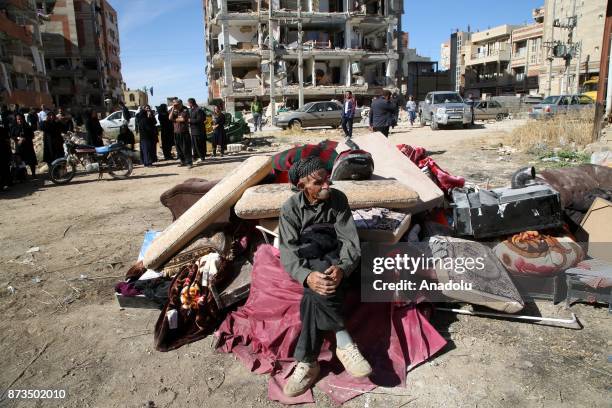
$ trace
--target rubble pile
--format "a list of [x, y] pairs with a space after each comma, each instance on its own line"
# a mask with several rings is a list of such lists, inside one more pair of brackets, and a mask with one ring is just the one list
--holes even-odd
[[[439, 285], [439, 293], [422, 292], [419, 299], [399, 296], [394, 302], [369, 303], [353, 298], [355, 314], [348, 319], [355, 327], [357, 341], [367, 355], [392, 361], [391, 367], [373, 367], [381, 375], [399, 375], [398, 385], [405, 384], [405, 369], [432, 358], [446, 343], [428, 321], [436, 302], [465, 303], [495, 310], [481, 314], [554, 324], [557, 320], [517, 315], [532, 299], [608, 302], [612, 281], [612, 259], [604, 244], [612, 240], [609, 226], [612, 219], [612, 168], [589, 164], [571, 168], [549, 169], [537, 174], [533, 167], [518, 169], [505, 188], [481, 189], [441, 169], [423, 148], [405, 145], [395, 146], [379, 133], [355, 136], [349, 144], [326, 141], [316, 145], [299, 146], [274, 156], [252, 155], [222, 180], [189, 179], [164, 193], [160, 201], [171, 211], [174, 221], [162, 232], [147, 231], [139, 259], [115, 289], [121, 307], [147, 307], [153, 304], [162, 309], [153, 333], [157, 350], [169, 351], [214, 333], [218, 349], [236, 354], [253, 372], [271, 374], [269, 397], [284, 403], [313, 402], [311, 393], [292, 399], [282, 395], [281, 388], [294, 364], [288, 363], [299, 328], [299, 301], [303, 288], [281, 268], [278, 249], [280, 206], [293, 194], [286, 174], [293, 162], [311, 155], [319, 156], [331, 175], [343, 174], [343, 179], [332, 179], [332, 186], [346, 193], [362, 245], [409, 251], [414, 258], [427, 254], [445, 262], [421, 265], [416, 271], [421, 280]], [[342, 372], [331, 370], [317, 385], [339, 404], [377, 386], [368, 380], [357, 384]], [[392, 354], [381, 348], [371, 334], [384, 332], [389, 329], [388, 345], [404, 352]], [[368, 270], [369, 257], [362, 248], [362, 288], [372, 270]], [[484, 269], [461, 261], [471, 257], [482, 259]], [[514, 154], [513, 148], [499, 148], [500, 157]], [[396, 265], [392, 271], [398, 279], [404, 276]]]

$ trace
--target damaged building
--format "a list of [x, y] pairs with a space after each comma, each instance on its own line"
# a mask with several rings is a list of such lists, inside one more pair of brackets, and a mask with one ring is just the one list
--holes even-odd
[[69, 1], [37, 0], [38, 11], [45, 16], [45, 22], [41, 29], [43, 42], [45, 47], [45, 65], [50, 78], [50, 89], [55, 106], [80, 110], [84, 106], [90, 106], [102, 111], [107, 110], [109, 100], [114, 103], [123, 98], [118, 21], [116, 12], [107, 0], [73, 0]]
[[15, 104], [25, 107], [39, 106], [43, 104], [51, 105], [52, 101], [49, 93], [47, 73], [44, 64], [44, 55], [40, 30], [40, 20], [34, 0], [0, 0], [0, 99], [3, 104]]
[[270, 68], [274, 73], [273, 95], [276, 102], [284, 102], [287, 106], [296, 107], [300, 104], [300, 81], [302, 85], [303, 102], [318, 100], [340, 99], [344, 91], [350, 90], [361, 100], [367, 100], [384, 89], [397, 90], [400, 62], [399, 43], [401, 39], [401, 18], [404, 3], [400, 0], [203, 0], [209, 100], [222, 100], [228, 112], [245, 109], [256, 94], [266, 103], [270, 100]]

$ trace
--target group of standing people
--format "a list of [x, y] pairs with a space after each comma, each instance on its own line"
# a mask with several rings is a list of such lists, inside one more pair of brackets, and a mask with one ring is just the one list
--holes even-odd
[[[141, 106], [135, 116], [135, 128], [140, 138], [140, 155], [141, 161], [145, 167], [151, 167], [157, 160], [157, 146], [161, 138], [161, 149], [165, 160], [174, 160], [172, 152], [173, 145], [176, 149], [176, 154], [179, 161], [179, 166], [193, 166], [204, 162], [207, 154], [206, 111], [197, 104], [194, 98], [189, 98], [185, 107], [181, 99], [175, 98], [170, 109], [165, 103], [157, 107], [157, 114], [149, 105]], [[216, 156], [218, 146], [222, 155], [223, 157], [227, 144], [227, 138], [225, 132], [225, 116], [219, 107], [215, 106], [212, 117], [213, 136], [212, 140], [213, 148], [212, 157]], [[125, 105], [121, 104], [123, 114], [124, 124], [121, 128], [118, 139], [129, 147], [134, 145], [134, 134], [128, 129], [128, 124], [131, 114]]]
[[15, 180], [25, 180], [28, 167], [33, 178], [36, 176], [38, 161], [34, 146], [34, 131], [38, 130], [42, 131], [43, 153], [42, 160], [49, 166], [57, 159], [64, 156], [64, 139], [63, 134], [74, 131], [74, 122], [72, 116], [61, 108], [56, 112], [42, 105], [39, 111], [32, 109], [22, 109], [17, 106], [11, 110], [6, 106], [0, 107], [0, 190], [11, 186]]
[[[207, 154], [206, 133], [206, 115], [205, 110], [198, 106], [194, 98], [188, 98], [188, 107], [184, 106], [182, 100], [178, 99], [173, 100], [173, 105], [168, 113], [168, 120], [172, 127], [177, 154], [179, 161], [179, 166], [185, 166], [192, 167], [194, 163], [199, 164], [204, 162]], [[225, 115], [219, 106], [215, 104], [212, 119], [212, 156], [216, 158], [218, 146], [220, 149], [220, 155], [223, 156], [225, 152], [227, 144], [227, 136], [225, 130]]]

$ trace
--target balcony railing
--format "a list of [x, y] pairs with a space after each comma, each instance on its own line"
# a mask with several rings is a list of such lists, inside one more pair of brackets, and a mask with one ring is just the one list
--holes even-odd
[[471, 59], [474, 60], [483, 59], [487, 59], [491, 57], [495, 57], [498, 59], [510, 59], [510, 48], [505, 44], [497, 48], [490, 48], [475, 52], [471, 53]]

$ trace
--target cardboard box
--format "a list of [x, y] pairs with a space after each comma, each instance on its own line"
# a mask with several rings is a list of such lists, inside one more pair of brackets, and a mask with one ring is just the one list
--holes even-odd
[[612, 202], [606, 200], [598, 197], [593, 203], [583, 219], [581, 223], [581, 227], [588, 235], [588, 255], [592, 257], [612, 262]]

